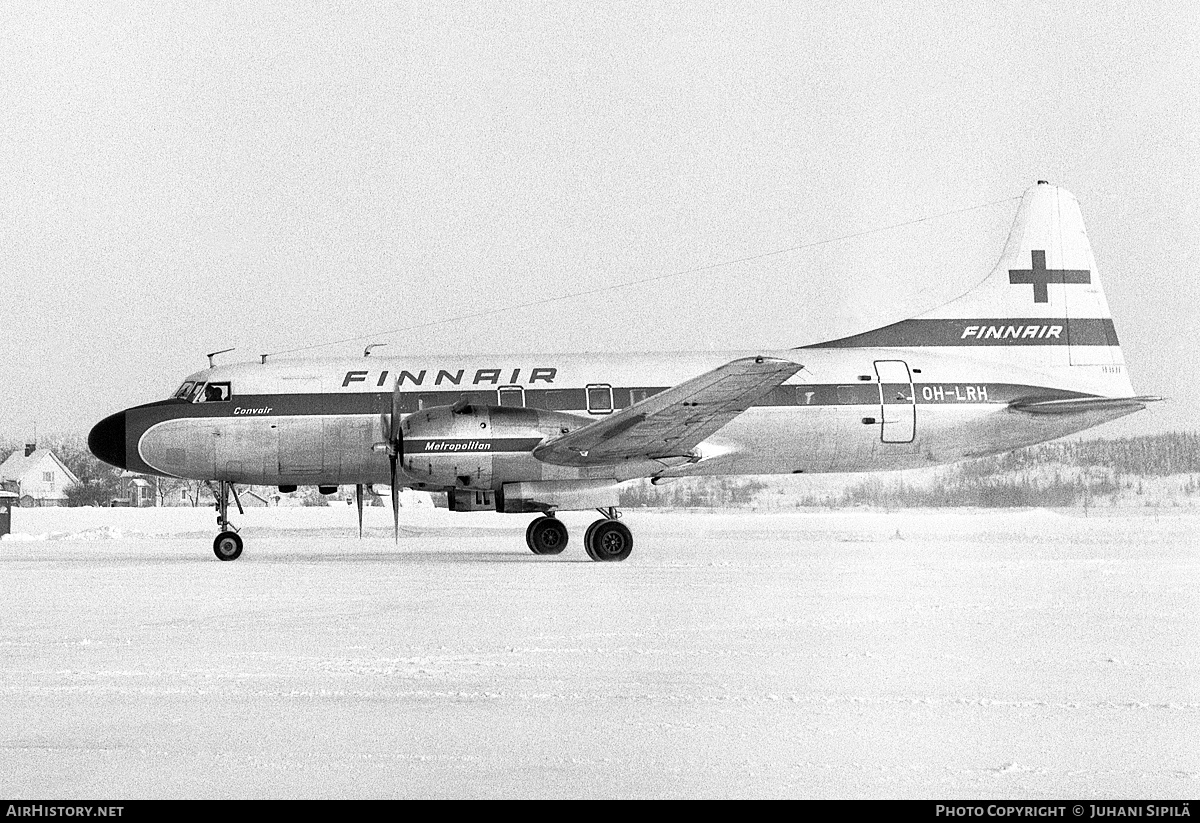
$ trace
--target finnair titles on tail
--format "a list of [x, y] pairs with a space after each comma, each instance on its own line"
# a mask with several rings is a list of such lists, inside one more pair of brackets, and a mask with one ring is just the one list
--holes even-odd
[[1047, 441], [1139, 410], [1153, 398], [1134, 396], [1076, 199], [1063, 189], [1041, 181], [1025, 193], [1001, 259], [989, 276], [967, 294], [925, 314], [862, 334], [800, 348], [758, 352], [327, 359], [295, 359], [212, 367], [189, 375], [171, 398], [128, 409], [100, 421], [88, 436], [91, 451], [108, 463], [137, 472], [218, 482], [219, 533], [213, 545], [217, 558], [232, 561], [242, 552], [242, 542], [228, 518], [228, 497], [238, 484], [358, 486], [360, 527], [364, 484], [390, 484], [395, 512], [399, 487], [446, 492], [451, 509], [538, 514], [527, 530], [527, 545], [536, 554], [558, 554], [569, 536], [556, 511], [598, 509], [602, 515], [583, 535], [584, 551], [596, 561], [628, 558], [634, 540], [616, 512], [619, 484], [637, 478], [891, 470], [947, 463]]

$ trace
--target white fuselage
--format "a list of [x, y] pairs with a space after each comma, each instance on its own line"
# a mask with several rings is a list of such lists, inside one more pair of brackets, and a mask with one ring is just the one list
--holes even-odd
[[[176, 477], [274, 485], [388, 483], [389, 464], [384, 442], [393, 401], [402, 415], [466, 399], [479, 406], [518, 406], [569, 415], [585, 424], [746, 354], [746, 352], [597, 355], [531, 355], [293, 360], [214, 367], [189, 376], [188, 383], [220, 387], [226, 398], [195, 402], [172, 400], [126, 410], [127, 468]], [[1049, 440], [1129, 412], [1104, 409], [1070, 416], [1035, 416], [1011, 410], [1011, 401], [1092, 396], [1083, 385], [1065, 385], [1061, 375], [1007, 367], [991, 358], [969, 358], [922, 349], [792, 349], [787, 356], [805, 365], [797, 374], [699, 445], [690, 463], [647, 461], [581, 468], [544, 464], [529, 454], [538, 438], [479, 439], [475, 460], [487, 462], [486, 487], [524, 481], [621, 480], [650, 476], [848, 472], [903, 469], [951, 462]], [[437, 489], [438, 483], [407, 476], [404, 484]], [[470, 452], [472, 441], [460, 441], [454, 448]]]

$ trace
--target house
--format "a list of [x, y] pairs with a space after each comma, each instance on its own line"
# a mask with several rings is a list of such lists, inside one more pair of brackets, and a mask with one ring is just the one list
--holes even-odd
[[64, 506], [67, 500], [66, 489], [79, 480], [50, 449], [37, 449], [32, 445], [27, 445], [23, 451], [13, 452], [0, 466], [0, 480], [8, 488], [18, 494], [20, 507]]
[[119, 492], [121, 496], [112, 500], [112, 506], [151, 507], [157, 505], [156, 488], [143, 477], [126, 471], [121, 476], [118, 483]]

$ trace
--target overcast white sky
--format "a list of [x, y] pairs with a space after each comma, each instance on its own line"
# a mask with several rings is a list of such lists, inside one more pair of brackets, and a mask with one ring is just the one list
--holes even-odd
[[[0, 437], [27, 438], [33, 429], [83, 432], [105, 414], [166, 395], [214, 349], [236, 346], [239, 359], [701, 266], [1016, 196], [1039, 177], [1064, 185], [1079, 198], [1136, 389], [1173, 400], [1099, 432], [1198, 427], [1197, 282], [1200, 174], [1200, 6], [1191, 2], [1039, 3], [738, 3], [411, 4], [321, 3], [85, 3], [57, 6], [10, 0], [0, 13]], [[370, 339], [390, 341], [388, 353], [783, 348], [863, 330], [931, 308], [984, 275], [998, 256], [1016, 207], [1012, 202], [869, 237], [498, 316]], [[359, 354], [365, 340], [313, 351], [316, 355]]]

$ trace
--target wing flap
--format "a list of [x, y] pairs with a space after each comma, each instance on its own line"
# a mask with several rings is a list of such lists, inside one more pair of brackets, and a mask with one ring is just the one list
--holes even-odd
[[577, 467], [613, 464], [628, 460], [689, 456], [697, 444], [721, 428], [802, 368], [801, 364], [782, 358], [759, 356], [738, 359], [631, 406], [607, 418], [538, 446], [533, 452], [535, 458], [551, 464]]

